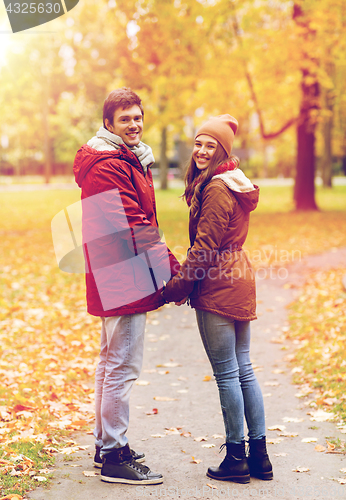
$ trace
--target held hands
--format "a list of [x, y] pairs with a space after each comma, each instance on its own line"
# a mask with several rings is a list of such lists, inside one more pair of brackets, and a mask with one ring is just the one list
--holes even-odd
[[[185, 304], [187, 302], [189, 306], [189, 296], [186, 296], [186, 297], [179, 301], [175, 302], [174, 301], [175, 305], [179, 306]], [[161, 292], [161, 295], [165, 302], [166, 303], [172, 302], [168, 300], [167, 300], [164, 295], [165, 290], [166, 286], [166, 284], [167, 283], [163, 282], [163, 288]]]

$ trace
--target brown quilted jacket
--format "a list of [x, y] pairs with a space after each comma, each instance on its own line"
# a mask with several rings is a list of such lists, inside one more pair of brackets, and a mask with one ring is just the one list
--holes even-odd
[[249, 213], [257, 207], [259, 193], [259, 189], [256, 185], [246, 192], [240, 192], [234, 191], [220, 178], [213, 178], [204, 189], [202, 197], [200, 212], [196, 218], [190, 215], [189, 230], [191, 247], [179, 273], [168, 282], [163, 294], [164, 298], [168, 301], [179, 301], [189, 295], [192, 308], [204, 310], [236, 320], [247, 321], [256, 319], [256, 297], [254, 272], [246, 254], [242, 248], [247, 236], [249, 224]]

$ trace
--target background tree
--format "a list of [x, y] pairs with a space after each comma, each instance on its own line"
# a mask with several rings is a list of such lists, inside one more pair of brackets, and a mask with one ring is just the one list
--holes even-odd
[[201, 0], [128, 0], [102, 0], [96, 4], [93, 0], [83, 0], [69, 14], [54, 21], [57, 31], [49, 44], [47, 35], [15, 38], [7, 65], [0, 69], [0, 98], [4, 118], [0, 126], [0, 134], [9, 138], [6, 154], [11, 163], [17, 165], [17, 171], [45, 163], [48, 177], [50, 156], [53, 170], [61, 163], [71, 166], [76, 149], [93, 135], [101, 123], [103, 101], [109, 91], [123, 85], [130, 86], [141, 95], [145, 104], [145, 140], [154, 146], [155, 155], [160, 158], [162, 187], [167, 188], [167, 152], [171, 150], [175, 133], [190, 139], [196, 127], [210, 115], [229, 112], [239, 118], [240, 126], [235, 145], [251, 152], [247, 165], [255, 175], [295, 175], [295, 199], [297, 209], [316, 209], [314, 186], [316, 155], [320, 156], [326, 184], [331, 176], [332, 156], [345, 157], [345, 93], [346, 15], [346, 0], [279, 0], [219, 0], [215, 3]]
[[181, 133], [185, 125], [184, 117], [193, 114], [196, 106], [195, 96], [199, 80], [203, 79], [205, 62], [203, 50], [205, 46], [204, 37], [204, 28], [198, 17], [201, 6], [197, 1], [175, 2], [159, 0], [143, 3], [121, 1], [117, 2], [117, 10], [127, 28], [122, 31], [123, 36], [118, 42], [116, 50], [119, 56], [121, 76], [128, 86], [139, 90], [145, 103], [146, 127], [153, 127], [159, 131], [160, 139], [160, 154], [161, 188], [167, 189], [167, 179], [168, 163], [167, 156], [168, 134]]

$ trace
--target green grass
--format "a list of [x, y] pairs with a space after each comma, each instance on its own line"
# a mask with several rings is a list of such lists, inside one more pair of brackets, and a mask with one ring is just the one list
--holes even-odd
[[[45, 471], [54, 464], [54, 460], [51, 455], [47, 454], [43, 448], [43, 444], [34, 444], [28, 441], [12, 443], [0, 449], [0, 460], [4, 461], [0, 466], [0, 493], [2, 497], [12, 493], [13, 494], [23, 495], [25, 492], [36, 488], [38, 484], [44, 485], [48, 485], [52, 476]], [[34, 476], [43, 477], [48, 480], [41, 482], [34, 478]], [[12, 462], [14, 466], [4, 465], [5, 461]], [[14, 471], [22, 475], [11, 475], [11, 471]], [[46, 472], [41, 473], [42, 469]]]
[[[285, 213], [294, 211], [293, 192], [293, 187], [287, 186], [264, 186], [260, 188], [260, 199], [259, 204], [256, 210], [256, 213]], [[346, 186], [336, 186], [331, 189], [318, 186], [316, 189], [316, 203], [321, 211], [346, 211]]]

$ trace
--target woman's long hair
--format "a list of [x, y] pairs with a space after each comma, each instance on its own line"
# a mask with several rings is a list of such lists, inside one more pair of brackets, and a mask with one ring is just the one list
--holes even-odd
[[200, 209], [200, 204], [202, 196], [202, 192], [207, 183], [211, 180], [218, 166], [232, 160], [236, 164], [235, 169], [239, 164], [239, 159], [233, 155], [228, 156], [223, 147], [218, 143], [214, 154], [212, 157], [208, 167], [204, 170], [200, 171], [197, 167], [192, 155], [188, 164], [184, 180], [185, 186], [185, 190], [182, 196], [188, 203], [191, 201], [191, 213], [195, 218], [198, 214]]

